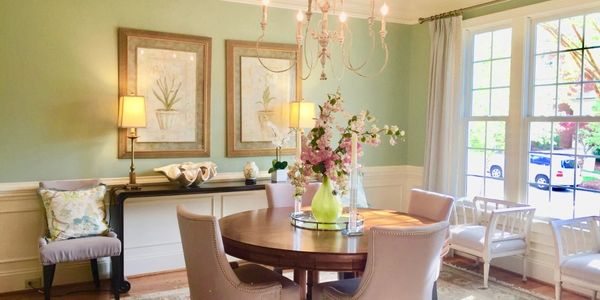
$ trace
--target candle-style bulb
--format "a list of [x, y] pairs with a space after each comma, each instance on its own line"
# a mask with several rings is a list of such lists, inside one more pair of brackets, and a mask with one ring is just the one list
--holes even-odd
[[346, 13], [345, 12], [341, 12], [339, 16], [339, 21], [343, 23], [345, 23], [346, 22], [348, 17]]
[[389, 8], [385, 2], [381, 7], [380, 11], [382, 16], [386, 16], [389, 12]]
[[302, 22], [304, 19], [304, 15], [300, 9], [296, 15], [296, 18], [298, 22]]

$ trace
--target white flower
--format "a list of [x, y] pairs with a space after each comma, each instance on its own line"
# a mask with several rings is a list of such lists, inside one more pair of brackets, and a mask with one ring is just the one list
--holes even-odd
[[390, 127], [391, 131], [395, 133], [396, 132], [399, 130], [399, 127], [395, 125], [394, 125]]
[[383, 130], [386, 132], [390, 130], [388, 129], [390, 129], [388, 125], [384, 125], [383, 128]]
[[391, 146], [394, 146], [396, 143], [396, 139], [392, 137], [391, 136], [389, 142]]
[[405, 136], [405, 131], [403, 130], [401, 131], [400, 132], [400, 136]]

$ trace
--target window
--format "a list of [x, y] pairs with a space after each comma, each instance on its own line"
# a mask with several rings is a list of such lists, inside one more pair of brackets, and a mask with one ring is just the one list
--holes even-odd
[[541, 215], [563, 218], [568, 218], [600, 213], [600, 124], [600, 13], [593, 13], [534, 23], [535, 27], [535, 41], [533, 49], [534, 58], [530, 65], [533, 70], [531, 87], [532, 95], [530, 116], [527, 121], [529, 127], [528, 202], [536, 207]]
[[471, 57], [472, 80], [468, 82], [469, 89], [470, 103], [467, 115], [468, 132], [467, 137], [467, 156], [466, 193], [469, 198], [478, 195], [494, 198], [504, 198], [505, 126], [509, 110], [511, 47], [511, 28], [478, 33], [473, 36], [473, 43]]
[[572, 9], [550, 3], [544, 5], [555, 8], [554, 12], [544, 13], [530, 9], [518, 17], [507, 14], [504, 20], [495, 19], [493, 28], [480, 21], [466, 22], [465, 85], [465, 158], [463, 194], [469, 197], [481, 196], [526, 202], [536, 207], [537, 216], [567, 218], [600, 214], [600, 4], [588, 5], [578, 13], [567, 15], [564, 10]]

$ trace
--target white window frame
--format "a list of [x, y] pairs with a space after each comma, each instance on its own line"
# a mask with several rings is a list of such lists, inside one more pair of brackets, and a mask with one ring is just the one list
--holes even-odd
[[[468, 129], [468, 120], [474, 120], [470, 115], [471, 100], [472, 68], [473, 36], [477, 33], [508, 27], [512, 28], [509, 117], [499, 117], [506, 120], [506, 130], [504, 178], [504, 195], [506, 200], [525, 203], [527, 199], [528, 177], [528, 168], [523, 166], [527, 166], [529, 151], [529, 123], [533, 120], [553, 120], [552, 117], [535, 117], [531, 115], [533, 102], [528, 100], [533, 96], [533, 92], [530, 88], [534, 80], [530, 73], [530, 64], [535, 57], [534, 49], [535, 43], [534, 34], [535, 28], [534, 24], [541, 21], [585, 14], [591, 11], [600, 9], [600, 2], [595, 0], [554, 0], [470, 19], [463, 21], [463, 65], [464, 75], [462, 101], [465, 108], [462, 115], [464, 140], [460, 146], [463, 152], [463, 168], [459, 171], [458, 195], [464, 195], [466, 191], [466, 184]], [[579, 121], [585, 118], [579, 117]]]

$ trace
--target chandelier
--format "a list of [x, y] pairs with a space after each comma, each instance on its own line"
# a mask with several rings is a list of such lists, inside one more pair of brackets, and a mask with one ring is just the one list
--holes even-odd
[[[380, 26], [379, 31], [375, 33], [375, 0], [370, 0], [370, 13], [367, 19], [368, 33], [371, 40], [371, 46], [368, 54], [361, 63], [356, 64], [351, 61], [352, 33], [347, 23], [348, 16], [344, 9], [344, 0], [309, 0], [305, 13], [299, 10], [296, 16], [296, 41], [298, 48], [304, 57], [307, 73], [302, 75], [303, 80], [309, 78], [313, 71], [320, 63], [321, 69], [320, 80], [327, 80], [326, 66], [328, 62], [335, 77], [336, 70], [332, 56], [332, 45], [338, 45], [341, 63], [343, 67], [341, 75], [336, 77], [340, 81], [344, 70], [348, 70], [362, 77], [376, 76], [384, 70], [388, 62], [388, 49], [385, 39], [387, 34], [385, 18], [389, 11], [388, 5], [384, 2], [380, 8]], [[281, 70], [274, 70], [263, 63], [259, 53], [260, 45], [264, 39], [268, 23], [268, 12], [269, 0], [262, 0], [262, 19], [260, 23], [262, 32], [257, 41], [257, 56], [262, 66], [272, 72], [281, 73], [289, 70], [296, 65], [291, 63], [288, 68]], [[365, 74], [365, 68], [373, 55], [378, 40], [383, 53], [383, 62], [378, 71], [373, 74]], [[315, 24], [311, 24], [314, 5], [321, 12], [321, 20]], [[330, 15], [339, 15], [335, 30], [330, 30]], [[313, 47], [308, 43], [313, 40]]]

